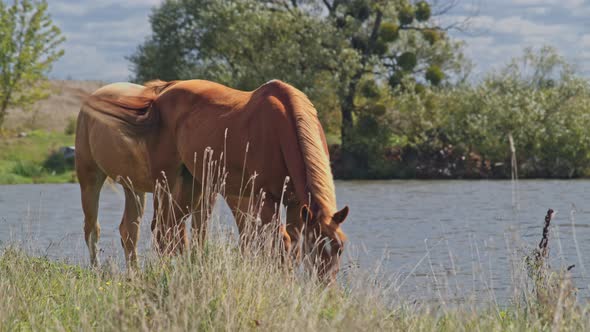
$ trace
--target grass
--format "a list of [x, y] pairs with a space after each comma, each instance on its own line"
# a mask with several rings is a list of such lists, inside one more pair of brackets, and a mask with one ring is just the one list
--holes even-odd
[[43, 168], [43, 163], [49, 156], [51, 152], [63, 146], [69, 146], [74, 144], [74, 136], [62, 133], [52, 132], [40, 130], [35, 130], [27, 133], [27, 137], [17, 137], [12, 134], [0, 135], [0, 184], [50, 183], [60, 183], [75, 182], [74, 172], [69, 170], [61, 174], [57, 174]]
[[16, 247], [7, 247], [0, 252], [0, 331], [37, 330], [168, 330], [172, 331], [185, 330], [214, 331], [221, 330], [256, 330], [355, 331], [359, 330], [424, 331], [500, 331], [587, 330], [590, 325], [589, 307], [577, 305], [569, 293], [564, 297], [562, 290], [570, 285], [567, 276], [557, 273], [543, 274], [542, 281], [528, 280], [535, 286], [521, 288], [521, 296], [505, 306], [488, 303], [469, 303], [449, 304], [407, 302], [385, 283], [356, 269], [341, 273], [338, 285], [326, 286], [307, 274], [286, 269], [274, 258], [259, 251], [246, 256], [220, 236], [207, 243], [204, 249], [195, 249], [187, 254], [170, 259], [147, 254], [139, 271], [123, 271], [118, 262], [110, 262], [97, 269], [88, 269], [80, 266], [33, 256]]
[[222, 246], [210, 245], [204, 251], [162, 263], [155, 258], [147, 261], [142, 271], [132, 275], [106, 267], [100, 270], [87, 270], [76, 266], [30, 257], [14, 249], [5, 250], [0, 259], [0, 296], [5, 304], [0, 311], [0, 326], [5, 330], [23, 329], [28, 330], [86, 330], [90, 329], [111, 330], [146, 329], [155, 330], [231, 330], [261, 328], [267, 330], [279, 330], [285, 328], [299, 328], [309, 330], [327, 328], [354, 328], [387, 326], [395, 319], [369, 296], [364, 299], [343, 289], [327, 288], [313, 281], [296, 280], [276, 264], [260, 257], [244, 258], [235, 250]]

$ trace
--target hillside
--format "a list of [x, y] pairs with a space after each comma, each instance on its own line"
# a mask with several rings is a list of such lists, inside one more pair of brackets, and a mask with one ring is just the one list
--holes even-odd
[[52, 92], [48, 98], [39, 102], [29, 111], [25, 111], [18, 109], [9, 109], [4, 127], [10, 130], [19, 130], [27, 131], [31, 129], [39, 129], [57, 132], [63, 132], [69, 120], [76, 117], [80, 108], [81, 104], [85, 97], [106, 83], [95, 81], [55, 80], [51, 80], [51, 87]]

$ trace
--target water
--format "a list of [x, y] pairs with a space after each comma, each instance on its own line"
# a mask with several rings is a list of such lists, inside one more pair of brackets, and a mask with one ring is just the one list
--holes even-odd
[[[575, 284], [580, 289], [579, 298], [589, 299], [590, 237], [590, 180], [565, 181], [531, 180], [521, 181], [516, 193], [509, 181], [359, 181], [337, 182], [337, 197], [341, 208], [345, 204], [350, 205], [350, 215], [342, 226], [351, 241], [345, 251], [346, 263], [340, 277], [345, 278], [348, 271], [357, 267], [362, 271], [374, 271], [381, 282], [393, 281], [400, 294], [411, 299], [461, 300], [468, 296], [505, 302], [510, 298], [513, 285], [519, 281], [512, 265], [522, 263], [522, 257], [540, 242], [544, 217], [548, 208], [556, 210], [550, 235], [551, 265], [557, 270], [576, 263], [572, 271]], [[24, 246], [54, 259], [62, 259], [81, 264], [88, 264], [88, 256], [82, 233], [83, 218], [79, 200], [79, 187], [74, 184], [61, 185], [34, 185], [0, 186], [0, 244], [19, 242]], [[122, 259], [118, 228], [123, 209], [123, 194], [105, 186], [101, 196], [101, 259]], [[140, 249], [143, 253], [149, 250], [150, 236], [148, 219], [152, 212], [148, 196], [148, 207], [142, 224]], [[226, 225], [234, 227], [228, 210], [223, 203], [216, 206], [218, 218], [213, 221], [215, 227]]]

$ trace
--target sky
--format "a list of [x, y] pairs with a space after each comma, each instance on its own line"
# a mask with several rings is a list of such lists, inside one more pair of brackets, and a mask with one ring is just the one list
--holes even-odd
[[[576, 66], [578, 72], [585, 77], [590, 77], [590, 0], [437, 0], [441, 6], [450, 1], [456, 1], [457, 5], [443, 16], [438, 18], [443, 26], [464, 21], [463, 29], [454, 29], [449, 32], [454, 39], [466, 41], [464, 53], [475, 63], [474, 77], [482, 76], [487, 72], [501, 67], [520, 54], [525, 47], [555, 46], [567, 60]], [[109, 82], [128, 80], [131, 75], [130, 64], [126, 59], [150, 34], [149, 16], [153, 7], [159, 4], [162, 0], [48, 0], [49, 11], [54, 21], [62, 30], [67, 39], [64, 45], [65, 55], [55, 65], [49, 77], [57, 79], [98, 80]]]

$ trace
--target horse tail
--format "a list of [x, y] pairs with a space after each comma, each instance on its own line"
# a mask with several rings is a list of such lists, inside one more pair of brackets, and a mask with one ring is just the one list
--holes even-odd
[[[330, 165], [328, 149], [325, 136], [315, 108], [309, 99], [304, 93], [285, 83], [278, 81], [272, 81], [266, 84], [274, 86], [280, 91], [278, 95], [289, 116], [289, 122], [291, 122], [291, 133], [285, 132], [281, 133], [281, 148], [288, 171], [291, 176], [296, 193], [301, 203], [307, 203], [311, 194], [311, 203], [318, 208], [332, 210], [336, 207], [335, 189]], [[335, 211], [324, 211], [330, 213]]]
[[82, 108], [83, 112], [91, 113], [106, 122], [115, 123], [120, 124], [123, 129], [129, 134], [134, 135], [138, 135], [156, 126], [159, 121], [159, 115], [156, 109], [151, 107], [158, 96], [162, 94], [165, 89], [177, 83], [178, 81], [164, 82], [166, 81], [155, 80], [146, 83], [143, 89], [139, 94], [133, 95], [125, 95], [108, 91], [101, 91], [102, 88], [98, 90], [87, 98]]
[[174, 85], [179, 82], [181, 81], [178, 80], [172, 81], [152, 80], [147, 82], [143, 85], [148, 89], [151, 89], [156, 95], [160, 95], [165, 89]]

